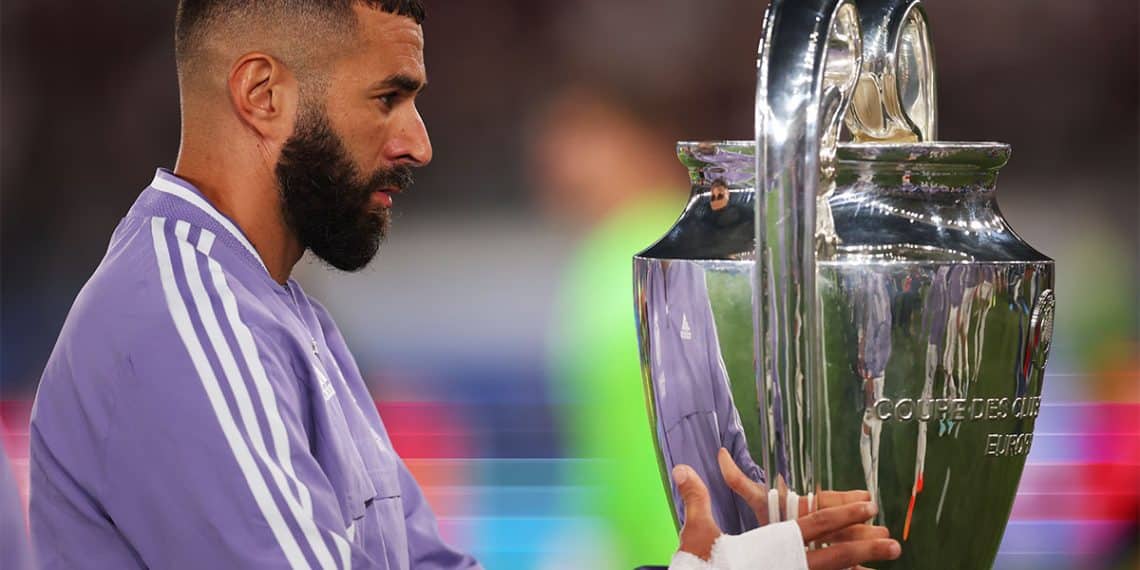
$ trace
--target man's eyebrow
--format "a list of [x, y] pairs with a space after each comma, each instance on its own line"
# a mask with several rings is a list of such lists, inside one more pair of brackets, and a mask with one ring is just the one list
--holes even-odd
[[397, 73], [382, 80], [374, 85], [374, 89], [389, 89], [394, 88], [405, 92], [414, 93], [419, 91], [426, 87], [426, 82], [414, 77], [401, 73]]

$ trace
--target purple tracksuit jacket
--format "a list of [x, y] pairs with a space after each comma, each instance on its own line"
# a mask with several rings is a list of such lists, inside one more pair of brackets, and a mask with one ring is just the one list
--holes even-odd
[[[714, 518], [724, 533], [739, 534], [759, 524], [749, 505], [728, 487], [723, 478], [717, 460], [718, 448], [725, 447], [746, 476], [759, 483], [766, 482], [762, 470], [750, 456], [739, 414], [734, 404], [727, 370], [722, 356], [704, 270], [700, 265], [683, 260], [655, 261], [649, 265], [646, 289], [651, 335], [650, 372], [656, 388], [653, 392], [659, 419], [656, 429], [668, 472], [680, 463], [691, 466], [707, 485], [712, 500]], [[675, 505], [683, 512], [683, 502], [675, 485], [670, 485]]]
[[188, 183], [161, 169], [115, 230], [106, 255], [74, 303], [41, 380], [31, 420], [31, 527], [38, 563], [47, 568], [478, 568], [477, 562], [442, 543], [436, 521], [416, 482], [395, 452], [355, 362], [328, 313], [291, 279], [284, 287], [273, 280], [244, 234]]

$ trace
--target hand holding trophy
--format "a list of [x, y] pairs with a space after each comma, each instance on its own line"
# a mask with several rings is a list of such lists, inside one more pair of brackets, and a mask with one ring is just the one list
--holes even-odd
[[[807, 552], [807, 566], [813, 570], [839, 570], [869, 561], [897, 559], [901, 552], [899, 544], [889, 538], [887, 528], [865, 524], [878, 511], [866, 491], [835, 492], [825, 491], [819, 495], [817, 509], [812, 510], [807, 497], [797, 497], [802, 515], [795, 521], [805, 547], [813, 542], [827, 545]], [[692, 468], [679, 464], [673, 471], [673, 481], [678, 486], [687, 516], [680, 535], [680, 550], [694, 555], [703, 560], [712, 558], [713, 545], [723, 534], [714, 519], [707, 487]], [[722, 448], [717, 457], [724, 481], [730, 488], [747, 502], [762, 525], [768, 524], [769, 494], [766, 488], [747, 477], [737, 466], [728, 452]], [[756, 553], [761, 556], [772, 553]]]

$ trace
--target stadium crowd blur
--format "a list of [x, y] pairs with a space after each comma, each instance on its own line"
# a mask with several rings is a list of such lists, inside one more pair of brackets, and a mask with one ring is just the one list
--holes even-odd
[[[421, 481], [448, 537], [492, 568], [628, 567], [665, 562], [676, 541], [657, 474], [621, 469], [653, 460], [633, 327], [629, 257], [664, 233], [685, 202], [688, 179], [672, 152], [675, 140], [751, 138], [755, 54], [764, 2], [498, 0], [428, 3], [426, 58], [430, 84], [420, 106], [434, 143], [435, 160], [397, 202], [392, 236], [373, 265], [357, 275], [339, 274], [307, 259], [297, 267], [303, 283], [334, 313], [370, 383], [398, 450]], [[1011, 142], [1014, 155], [998, 181], [1004, 215], [1026, 240], [1057, 261], [1057, 318], [1043, 413], [997, 568], [1129, 568], [1137, 562], [1140, 461], [1140, 169], [1138, 165], [1140, 16], [1136, 1], [1069, 2], [1064, 0], [930, 0], [928, 6], [937, 52], [940, 139]], [[172, 43], [173, 0], [78, 2], [8, 0], [0, 4], [0, 191], [0, 433], [26, 499], [27, 422], [37, 382], [71, 302], [103, 253], [111, 231], [158, 166], [174, 165], [180, 121]]]

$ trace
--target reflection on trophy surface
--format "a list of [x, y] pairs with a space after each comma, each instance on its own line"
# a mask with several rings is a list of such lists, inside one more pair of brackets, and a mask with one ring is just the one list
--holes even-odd
[[[650, 338], [654, 405], [661, 420], [657, 426], [659, 441], [668, 442], [661, 449], [668, 472], [677, 464], [689, 464], [709, 485], [710, 493], [719, 509], [713, 515], [724, 532], [737, 533], [756, 527], [758, 523], [749, 506], [729, 489], [721, 477], [716, 458], [719, 448], [726, 448], [746, 475], [755, 481], [763, 483], [762, 471], [749, 455], [742, 423], [736, 408], [710, 302], [705, 269], [699, 265], [681, 261], [655, 260], [646, 264], [645, 292]], [[681, 505], [680, 497], [673, 491], [674, 504]]]
[[[738, 533], [763, 523], [725, 486], [716, 463], [717, 449], [724, 446], [751, 479], [770, 485], [769, 518], [795, 518], [803, 495], [809, 508], [819, 491], [866, 489], [880, 508], [876, 520], [903, 544], [903, 557], [881, 568], [983, 568], [993, 565], [1032, 440], [1052, 332], [1053, 262], [1017, 237], [996, 204], [996, 174], [1010, 157], [1007, 144], [931, 141], [935, 128], [933, 63], [925, 15], [917, 1], [849, 1], [790, 2], [775, 1], [769, 9], [760, 54], [756, 141], [680, 143], [677, 151], [692, 180], [692, 195], [675, 225], [658, 242], [634, 257], [635, 295], [646, 392], [666, 486], [673, 487], [666, 474], [679, 462], [693, 466], [709, 486], [716, 520], [725, 532]], [[845, 123], [856, 143], [838, 143], [840, 127]], [[685, 517], [674, 488], [672, 498], [679, 525]]]

